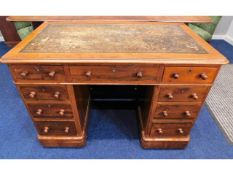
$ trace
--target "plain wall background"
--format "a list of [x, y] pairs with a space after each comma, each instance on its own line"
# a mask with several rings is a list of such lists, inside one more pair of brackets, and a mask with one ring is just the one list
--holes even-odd
[[220, 21], [214, 33], [213, 38], [214, 39], [223, 39], [229, 43], [233, 45], [233, 16], [223, 16]]
[[227, 34], [227, 32], [230, 26], [232, 21], [233, 21], [233, 16], [223, 16], [220, 21], [215, 31], [214, 35], [223, 35]]
[[233, 38], [233, 19], [227, 33], [229, 36], [229, 37]]

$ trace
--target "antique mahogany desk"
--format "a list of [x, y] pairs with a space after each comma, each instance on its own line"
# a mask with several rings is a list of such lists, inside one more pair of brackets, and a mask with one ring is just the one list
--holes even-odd
[[2, 62], [8, 64], [17, 87], [38, 132], [38, 138], [42, 145], [50, 147], [57, 147], [83, 146], [86, 141], [86, 128], [88, 121], [88, 112], [90, 107], [91, 97], [89, 90], [91, 86], [135, 86], [144, 88], [135, 99], [140, 123], [141, 143], [144, 148], [184, 148], [190, 140], [191, 129], [198, 115], [200, 109], [217, 74], [221, 65], [229, 62], [222, 55], [182, 23], [168, 23], [144, 21], [127, 21], [82, 20], [78, 21], [53, 21], [45, 22], [34, 31], [24, 40], [2, 57]]

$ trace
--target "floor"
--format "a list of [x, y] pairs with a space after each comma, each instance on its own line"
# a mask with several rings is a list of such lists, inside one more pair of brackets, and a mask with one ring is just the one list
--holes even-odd
[[[198, 119], [191, 133], [191, 141], [185, 150], [145, 150], [140, 147], [139, 140], [137, 122], [134, 111], [124, 109], [116, 111], [117, 110], [100, 110], [94, 109], [90, 111], [90, 120], [88, 126], [88, 141], [86, 147], [80, 148], [43, 148], [38, 142], [36, 138], [36, 132], [16, 89], [11, 80], [12, 80], [8, 69], [6, 65], [0, 64], [0, 71], [1, 75], [0, 82], [0, 144], [0, 158], [19, 158], [23, 159], [28, 158], [67, 158], [71, 159], [84, 158], [143, 158], [148, 159], [152, 158], [159, 159], [157, 158], [168, 159], [166, 158], [175, 159], [203, 158], [206, 159], [215, 158], [220, 159], [233, 158], [233, 145], [230, 145], [212, 118], [209, 112], [205, 106], [202, 109]], [[233, 47], [222, 40], [215, 40], [210, 43], [233, 62]], [[0, 55], [3, 55], [8, 49], [3, 43], [0, 43]]]

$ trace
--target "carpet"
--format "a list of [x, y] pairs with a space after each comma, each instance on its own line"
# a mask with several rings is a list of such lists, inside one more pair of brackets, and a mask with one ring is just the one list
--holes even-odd
[[[19, 159], [49, 159], [67, 159], [106, 158], [110, 159], [114, 158], [119, 159], [131, 159], [135, 158], [152, 159], [195, 159], [199, 158], [210, 159], [214, 158], [221, 159], [233, 158], [233, 146], [228, 143], [221, 131], [218, 127], [205, 106], [202, 108], [196, 123], [193, 128], [191, 134], [191, 141], [185, 150], [146, 150], [142, 148], [139, 143], [138, 127], [138, 123], [135, 117], [135, 111], [128, 109], [118, 109], [112, 110], [92, 109], [90, 112], [90, 118], [88, 124], [88, 139], [86, 147], [80, 148], [43, 148], [37, 140], [34, 126], [14, 85], [9, 71], [7, 66], [1, 63], [0, 68], [1, 75], [0, 80], [0, 150], [0, 158], [5, 159], [13, 158], [14, 159], [18, 158]], [[0, 43], [0, 55], [4, 54], [8, 48], [2, 43]]]
[[233, 64], [233, 46], [227, 42], [223, 40], [211, 40], [210, 43], [213, 47], [223, 54], [230, 62], [230, 64]]
[[217, 122], [224, 133], [231, 143], [233, 144], [233, 64], [228, 64], [230, 65], [223, 65], [216, 79], [214, 84], [211, 89], [206, 100], [206, 103], [214, 118]]

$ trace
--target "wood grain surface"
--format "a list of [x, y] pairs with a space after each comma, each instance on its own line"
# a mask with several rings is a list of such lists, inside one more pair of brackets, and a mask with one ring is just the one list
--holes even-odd
[[211, 22], [211, 18], [207, 16], [9, 16], [7, 19], [7, 20], [12, 21], [60, 21], [69, 20], [67, 21], [76, 20], [74, 21], [83, 20], [89, 20], [87, 21], [94, 20], [105, 20], [103, 21], [110, 20], [117, 20], [126, 21], [124, 20], [131, 21], [145, 21], [164, 22], [179, 22], [186, 23], [190, 22], [195, 23], [209, 23]]
[[[123, 21], [125, 22], [114, 21], [108, 22], [98, 21], [92, 22], [88, 21], [70, 22], [45, 22], [34, 31], [14, 48], [5, 55], [3, 57], [1, 61], [4, 63], [84, 63], [155, 63], [178, 64], [225, 64], [229, 61], [221, 54], [202, 39], [184, 24], [176, 23], [139, 22]], [[88, 31], [92, 33], [87, 34], [83, 31], [78, 32], [79, 34], [70, 27], [67, 26], [81, 26], [81, 25], [85, 26], [85, 30], [87, 30], [88, 26], [93, 26]], [[46, 34], [47, 26], [53, 26], [49, 32], [51, 35]], [[119, 26], [113, 29], [110, 27], [105, 28], [102, 26]], [[93, 39], [94, 45], [85, 41]], [[31, 45], [35, 40], [39, 40], [33, 46]], [[106, 33], [101, 33], [100, 26]], [[62, 26], [61, 30], [55, 26]], [[48, 37], [39, 38], [44, 35]], [[78, 38], [82, 35], [82, 39]], [[67, 37], [64, 39], [64, 34]]]

